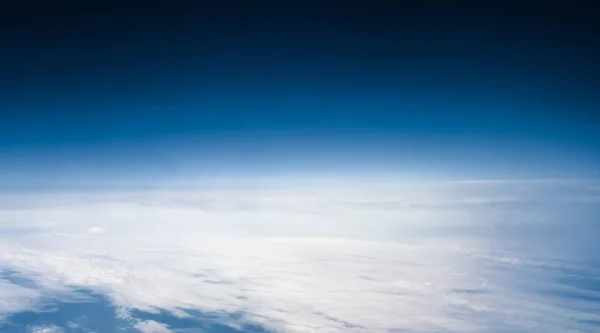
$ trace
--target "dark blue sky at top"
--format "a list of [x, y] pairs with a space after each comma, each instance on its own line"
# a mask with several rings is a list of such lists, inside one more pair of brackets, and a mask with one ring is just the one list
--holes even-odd
[[50, 178], [124, 178], [140, 175], [158, 177], [265, 172], [417, 172], [472, 178], [493, 177], [596, 177], [600, 143], [598, 112], [600, 105], [600, 44], [592, 11], [577, 4], [503, 5], [475, 4], [466, 7], [446, 2], [351, 2], [345, 1], [224, 3], [151, 1], [142, 5], [131, 2], [8, 1], [0, 9], [0, 169], [3, 182], [35, 182]]

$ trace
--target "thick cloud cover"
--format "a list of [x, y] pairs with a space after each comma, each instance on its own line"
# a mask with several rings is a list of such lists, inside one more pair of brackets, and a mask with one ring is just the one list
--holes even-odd
[[[261, 327], [265, 330], [289, 332], [590, 332], [600, 326], [600, 266], [593, 254], [600, 248], [594, 244], [600, 229], [600, 185], [592, 181], [518, 181], [510, 182], [455, 182], [406, 187], [399, 186], [298, 190], [219, 190], [124, 193], [4, 195], [0, 202], [0, 325], [9, 325], [12, 317], [24, 311], [41, 311], [54, 301], [84, 302], [87, 296], [82, 291], [107, 298], [117, 316], [141, 332], [190, 332], [189, 328], [146, 318], [143, 313], [165, 314], [181, 320], [208, 313], [213, 321], [234, 328]], [[74, 322], [67, 327], [45, 326], [29, 327], [32, 332], [86, 331]]]

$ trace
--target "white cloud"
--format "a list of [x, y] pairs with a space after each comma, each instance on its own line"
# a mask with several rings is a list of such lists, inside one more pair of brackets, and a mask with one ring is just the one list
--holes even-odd
[[[59, 232], [18, 233], [16, 237], [0, 238], [0, 266], [19, 272], [34, 280], [45, 294], [67, 293], [72, 288], [87, 288], [107, 296], [125, 319], [130, 317], [141, 332], [170, 332], [165, 324], [132, 318], [130, 309], [154, 312], [157, 308], [183, 317], [187, 309], [221, 314], [242, 313], [242, 317], [228, 325], [258, 324], [283, 332], [388, 332], [391, 328], [409, 332], [441, 331], [464, 332], [563, 332], [567, 329], [586, 331], [585, 321], [599, 320], [600, 305], [576, 298], [555, 299], [539, 289], [584, 293], [589, 299], [595, 292], [557, 284], [563, 269], [591, 269], [564, 252], [537, 249], [546, 244], [521, 242], [542, 230], [560, 229], [560, 219], [573, 215], [568, 198], [598, 195], [584, 184], [572, 185], [561, 183], [556, 185], [488, 183], [442, 184], [422, 188], [288, 191], [277, 190], [251, 191], [157, 192], [67, 196], [53, 195], [28, 197], [16, 207], [0, 209], [0, 230], [9, 230], [51, 220]], [[0, 308], [10, 314], [35, 306], [41, 291], [25, 288], [0, 280]], [[112, 231], [99, 238], [79, 231], [97, 228]], [[13, 299], [2, 309], [2, 299]], [[518, 231], [521, 237], [503, 237]]]
[[104, 228], [98, 227], [93, 227], [89, 229], [88, 232], [94, 234], [100, 234], [105, 233], [106, 230]]
[[55, 325], [41, 325], [39, 326], [33, 326], [29, 328], [29, 332], [32, 333], [63, 333], [64, 331], [63, 329]]
[[[0, 278], [0, 323], [4, 321], [8, 315], [12, 313], [31, 309], [36, 307], [42, 297], [42, 293], [40, 291], [18, 285], [10, 282], [4, 279]], [[0, 277], [2, 273], [0, 269]]]
[[165, 325], [152, 320], [148, 320], [146, 321], [142, 321], [138, 322], [135, 326], [136, 329], [143, 333], [172, 333], [172, 331], [168, 329], [169, 328]]

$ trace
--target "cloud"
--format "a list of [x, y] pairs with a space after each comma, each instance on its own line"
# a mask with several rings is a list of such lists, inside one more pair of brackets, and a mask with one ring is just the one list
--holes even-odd
[[40, 326], [33, 326], [29, 328], [29, 332], [32, 333], [63, 333], [64, 331], [63, 329], [55, 325], [42, 325]]
[[42, 297], [42, 292], [30, 288], [24, 287], [6, 280], [7, 279], [2, 279], [2, 273], [0, 270], [0, 325], [6, 318], [6, 317], [12, 313], [36, 308]]
[[98, 227], [93, 227], [89, 229], [88, 228], [88, 232], [94, 234], [100, 234], [105, 233], [106, 230], [104, 228]]
[[148, 321], [142, 321], [138, 322], [135, 326], [136, 329], [143, 333], [172, 333], [172, 331], [168, 329], [166, 325], [150, 320], [146, 320]]
[[[167, 332], [176, 330], [158, 319], [136, 318], [136, 311], [169, 313], [177, 317], [190, 316], [199, 311], [213, 314], [232, 327], [254, 324], [280, 332], [388, 332], [394, 329], [407, 332], [447, 331], [458, 332], [541, 332], [589, 331], [589, 322], [600, 319], [596, 291], [570, 282], [576, 271], [584, 277], [599, 276], [598, 268], [584, 261], [583, 257], [546, 243], [537, 234], [544, 231], [558, 239], [572, 239], [573, 233], [557, 235], [557, 230], [564, 230], [564, 218], [581, 214], [567, 227], [593, 233], [595, 227], [585, 221], [597, 218], [594, 201], [570, 199], [597, 196], [592, 184], [485, 183], [445, 184], [408, 188], [373, 188], [306, 190], [247, 190], [85, 194], [74, 196], [52, 194], [26, 197], [18, 206], [0, 209], [0, 231], [37, 225], [40, 221], [53, 221], [53, 232], [19, 233], [17, 237], [0, 238], [0, 266], [17, 271], [36, 282], [31, 288], [0, 279], [0, 300], [0, 309], [9, 314], [36, 307], [42, 295], [70, 298], [81, 288], [106, 296], [121, 315], [142, 332]], [[97, 229], [112, 231], [98, 238], [91, 234]], [[584, 297], [558, 297], [575, 293]]]

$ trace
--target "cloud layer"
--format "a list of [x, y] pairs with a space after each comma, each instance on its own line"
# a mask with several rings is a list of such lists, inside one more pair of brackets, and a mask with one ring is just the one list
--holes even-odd
[[593, 261], [593, 235], [597, 235], [600, 189], [597, 182], [550, 181], [546, 182], [486, 182], [440, 183], [417, 187], [358, 187], [350, 189], [193, 191], [126, 193], [20, 195], [5, 196], [0, 208], [0, 310], [6, 323], [14, 313], [38, 309], [41, 303], [54, 299], [78, 299], [82, 288], [107, 297], [121, 317], [129, 319], [140, 332], [174, 332], [183, 328], [136, 317], [136, 311], [168, 313], [178, 318], [192, 317], [197, 312], [214, 314], [223, 323], [235, 328], [250, 324], [281, 332], [585, 332], [600, 321], [599, 264]]

